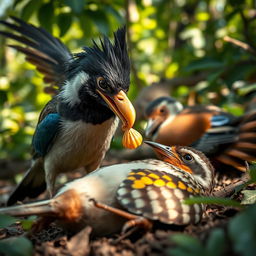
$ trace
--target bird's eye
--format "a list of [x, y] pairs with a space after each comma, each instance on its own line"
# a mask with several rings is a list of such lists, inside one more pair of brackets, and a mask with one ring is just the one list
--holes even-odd
[[164, 113], [165, 112], [164, 108], [161, 108], [160, 111], [160, 113]]
[[97, 79], [97, 83], [100, 89], [106, 90], [108, 87], [107, 81], [102, 77], [98, 77]]
[[185, 154], [183, 157], [184, 160], [188, 162], [191, 162], [193, 160], [193, 156], [190, 154]]

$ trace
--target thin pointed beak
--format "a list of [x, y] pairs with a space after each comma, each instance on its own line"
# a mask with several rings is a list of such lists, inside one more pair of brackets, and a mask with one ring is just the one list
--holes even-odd
[[135, 110], [132, 104], [128, 98], [125, 92], [121, 90], [117, 94], [113, 96], [109, 96], [105, 94], [98, 90], [97, 91], [104, 100], [115, 114], [119, 117], [123, 124], [123, 128], [131, 128], [135, 122], [136, 114]]
[[162, 123], [163, 122], [162, 118], [158, 117], [154, 118], [149, 118], [147, 124], [147, 125], [145, 129], [145, 133], [144, 131], [146, 138], [149, 138], [153, 136]]
[[176, 157], [173, 151], [172, 147], [169, 147], [165, 145], [158, 143], [150, 141], [144, 141], [144, 143], [145, 143], [152, 147], [155, 152], [162, 157], [172, 158]]
[[173, 149], [174, 149], [173, 147], [169, 147], [165, 145], [160, 144], [155, 142], [149, 141], [144, 141], [144, 143], [145, 143], [152, 147], [155, 152], [160, 159], [164, 161], [168, 162], [175, 165], [175, 164], [180, 162], [180, 161]]
[[144, 141], [144, 143], [145, 143], [152, 147], [159, 158], [161, 160], [169, 163], [189, 173], [192, 173], [191, 169], [187, 166], [183, 164], [180, 159], [176, 152], [175, 147], [175, 146], [170, 147], [157, 143], [150, 141]]

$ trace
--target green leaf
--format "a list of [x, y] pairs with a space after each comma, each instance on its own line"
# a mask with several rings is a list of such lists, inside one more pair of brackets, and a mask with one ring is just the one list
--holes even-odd
[[221, 63], [223, 62], [208, 58], [202, 58], [204, 59], [197, 60], [188, 65], [185, 69], [186, 72], [191, 72], [200, 70], [217, 69], [217, 68], [219, 69], [224, 67], [224, 63]]
[[17, 221], [17, 219], [8, 215], [2, 215], [1, 213], [0, 218], [0, 228], [4, 228], [9, 226]]
[[241, 96], [243, 96], [249, 93], [256, 91], [256, 85], [254, 82], [253, 84], [247, 85], [241, 88], [240, 87], [238, 91]]
[[191, 256], [204, 255], [204, 249], [202, 245], [198, 239], [188, 235], [180, 234], [175, 234], [170, 237], [171, 241], [175, 243], [177, 247], [173, 249], [170, 250], [170, 255], [175, 256], [184, 256], [189, 255]]
[[86, 3], [86, 1], [84, 0], [65, 0], [65, 3], [71, 8], [74, 13], [78, 14], [82, 12]]
[[255, 183], [256, 183], [256, 165], [255, 164], [251, 166], [249, 171], [251, 180], [250, 181], [250, 182]]
[[245, 211], [238, 215], [233, 218], [230, 222], [228, 226], [228, 234], [232, 241], [232, 245], [233, 249], [237, 254], [237, 255], [246, 256], [254, 256], [256, 251], [256, 217], [255, 219], [256, 213], [256, 205], [255, 205], [248, 207]]
[[40, 25], [44, 28], [49, 32], [51, 33], [52, 32], [52, 28], [54, 15], [54, 8], [53, 3], [51, 0], [50, 2], [45, 4], [41, 6], [38, 12], [38, 19], [40, 23]]
[[28, 1], [28, 2], [22, 10], [21, 13], [21, 18], [26, 21], [29, 20], [29, 19], [33, 14], [35, 12], [38, 10], [42, 3], [42, 0], [36, 0], [31, 1]]
[[186, 199], [183, 202], [186, 204], [201, 204], [199, 203], [206, 204], [214, 204], [228, 206], [239, 207], [243, 207], [240, 203], [234, 200], [233, 200], [226, 198], [208, 197], [194, 197]]
[[93, 24], [90, 18], [86, 15], [86, 11], [85, 11], [80, 15], [79, 16], [79, 20], [80, 28], [82, 29], [84, 37], [89, 38], [93, 37], [92, 36], [92, 30]]
[[226, 248], [226, 242], [225, 235], [223, 230], [219, 228], [215, 229], [211, 232], [206, 244], [206, 251], [207, 256], [219, 256], [224, 255], [224, 252]]
[[241, 204], [246, 205], [250, 204], [254, 204], [256, 201], [256, 190], [244, 190], [240, 192], [244, 195], [243, 201], [242, 199]]
[[123, 23], [124, 21], [123, 17], [122, 17], [118, 11], [110, 5], [106, 5], [104, 9], [111, 15], [114, 17], [115, 17], [115, 18], [119, 23]]
[[95, 11], [87, 10], [86, 13], [86, 15], [90, 17], [93, 22], [97, 27], [102, 34], [109, 34], [109, 23], [108, 19], [106, 15], [103, 11], [99, 10]]
[[13, 256], [27, 256], [32, 255], [33, 251], [33, 247], [31, 241], [24, 237], [12, 237], [0, 241], [0, 252], [4, 254], [4, 255]]
[[24, 219], [26, 220], [21, 220], [21, 224], [23, 229], [26, 231], [31, 229], [33, 224], [34, 224], [35, 220], [34, 222], [34, 219]]
[[60, 35], [59, 35], [60, 37], [64, 36], [70, 27], [72, 22], [72, 17], [70, 13], [62, 13], [60, 14], [59, 14], [57, 22], [58, 25], [60, 30]]

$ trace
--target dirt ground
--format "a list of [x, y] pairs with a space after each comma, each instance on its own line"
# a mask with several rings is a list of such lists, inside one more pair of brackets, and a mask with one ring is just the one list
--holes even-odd
[[[208, 236], [210, 231], [218, 226], [225, 230], [228, 220], [238, 213], [238, 209], [221, 206], [208, 206], [205, 214], [202, 220], [199, 224], [182, 227], [161, 225], [156, 224], [153, 229], [147, 232], [142, 231], [138, 231], [124, 238], [119, 233], [110, 237], [90, 238], [91, 228], [87, 227], [75, 235], [71, 236], [64, 230], [53, 223], [39, 232], [31, 234], [22, 230], [20, 224], [16, 224], [4, 229], [0, 229], [0, 239], [17, 236], [28, 236], [33, 243], [34, 247], [34, 255], [103, 255], [101, 256], [120, 255], [128, 256], [137, 255], [171, 255], [170, 250], [175, 246], [170, 238], [174, 234], [180, 233], [187, 234], [197, 237], [203, 242]], [[238, 181], [241, 174], [236, 172], [230, 173], [216, 173], [216, 180], [215, 191], [220, 190], [229, 185]], [[9, 192], [14, 188], [10, 181], [2, 180], [0, 184], [1, 198], [2, 206], [4, 201], [8, 196]], [[115, 159], [109, 159], [103, 164], [105, 165], [116, 163]], [[69, 179], [79, 176], [81, 173], [74, 173]]]

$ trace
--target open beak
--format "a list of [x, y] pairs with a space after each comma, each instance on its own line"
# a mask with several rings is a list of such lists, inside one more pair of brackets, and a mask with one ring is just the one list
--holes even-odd
[[149, 118], [147, 124], [146, 128], [145, 129], [145, 136], [148, 138], [152, 137], [155, 134], [162, 123], [164, 121], [162, 117], [157, 117], [153, 118]]
[[116, 95], [112, 96], [107, 95], [98, 90], [97, 91], [104, 100], [115, 114], [119, 117], [123, 124], [123, 128], [131, 128], [135, 122], [136, 114], [135, 110], [132, 104], [128, 98], [125, 92], [121, 90]]

